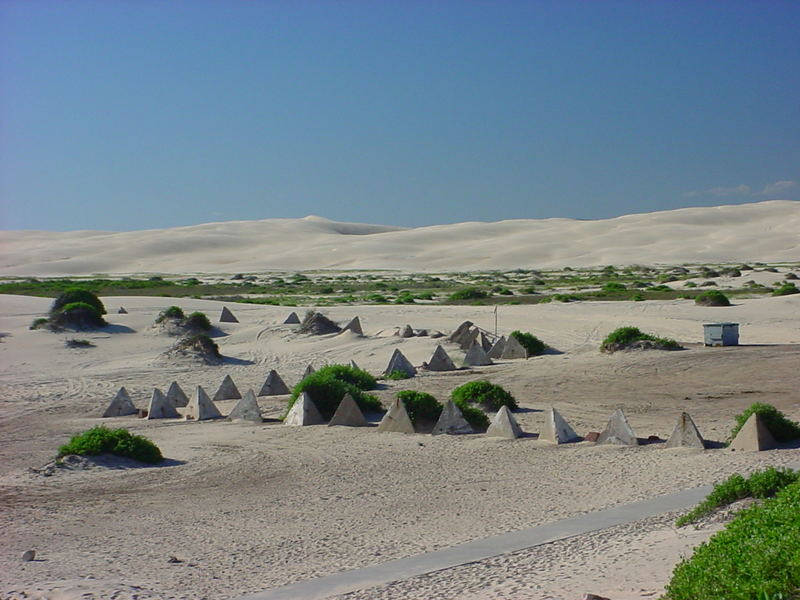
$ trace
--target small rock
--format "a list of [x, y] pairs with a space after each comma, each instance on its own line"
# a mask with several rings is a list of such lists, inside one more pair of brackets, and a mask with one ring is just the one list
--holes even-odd
[[597, 442], [598, 438], [599, 438], [600, 434], [599, 432], [590, 432], [584, 437], [584, 441], [595, 442]]
[[174, 556], [170, 556], [170, 557], [167, 562], [170, 563], [182, 563], [183, 561]]
[[35, 557], [35, 553], [36, 554], [34, 550], [28, 550], [23, 553], [22, 557], [22, 561], [33, 561]]
[[589, 593], [587, 593], [583, 596], [582, 600], [611, 600], [608, 598]]

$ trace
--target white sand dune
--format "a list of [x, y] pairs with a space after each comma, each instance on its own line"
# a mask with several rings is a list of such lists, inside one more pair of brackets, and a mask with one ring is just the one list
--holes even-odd
[[225, 222], [166, 229], [124, 232], [75, 231], [71, 232], [0, 231], [0, 275], [49, 276], [150, 273], [220, 273], [315, 269], [395, 269], [412, 271], [471, 270], [605, 265], [757, 261], [775, 262], [796, 260], [800, 255], [800, 202], [783, 200], [737, 205], [681, 209], [590, 221], [568, 219], [510, 220], [491, 223], [469, 222], [407, 229], [385, 226], [335, 222], [318, 217]]

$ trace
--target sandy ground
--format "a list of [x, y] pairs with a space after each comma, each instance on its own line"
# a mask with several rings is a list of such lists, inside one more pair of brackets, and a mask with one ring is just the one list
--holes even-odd
[[329, 269], [398, 269], [411, 272], [481, 270], [637, 264], [768, 262], [795, 262], [800, 254], [800, 201], [776, 200], [748, 204], [690, 208], [630, 215], [600, 220], [549, 219], [467, 222], [406, 229], [387, 226], [337, 222], [318, 217], [223, 222], [155, 230], [120, 232], [76, 231], [72, 232], [0, 231], [0, 272], [4, 275], [41, 276], [154, 273], [224, 273]]
[[[358, 313], [368, 337], [342, 336], [305, 337], [280, 324], [290, 308], [230, 304], [241, 323], [220, 325], [216, 338], [228, 360], [221, 366], [207, 366], [162, 356], [174, 340], [150, 327], [159, 310], [173, 303], [217, 317], [221, 302], [140, 297], [104, 298], [112, 325], [108, 331], [68, 335], [26, 329], [33, 318], [47, 311], [48, 299], [0, 296], [0, 394], [0, 525], [3, 542], [0, 554], [0, 598], [35, 598], [39, 589], [50, 598], [224, 598], [448, 546], [719, 480], [732, 473], [800, 461], [800, 449], [738, 454], [723, 450], [666, 450], [657, 443], [636, 448], [600, 447], [587, 442], [554, 447], [531, 436], [515, 441], [468, 436], [378, 434], [372, 429], [286, 427], [278, 423], [253, 424], [96, 418], [122, 384], [138, 406], [145, 406], [151, 390], [177, 380], [187, 392], [201, 384], [210, 394], [229, 373], [242, 391], [260, 386], [268, 370], [275, 367], [292, 386], [307, 365], [354, 361], [371, 372], [380, 373], [397, 346], [417, 365], [429, 358], [438, 341], [423, 337], [404, 340], [390, 334], [404, 324], [449, 332], [467, 318], [488, 329], [495, 327], [491, 307], [383, 306], [333, 308], [324, 312], [342, 323]], [[639, 437], [668, 436], [680, 412], [688, 409], [706, 439], [724, 440], [736, 414], [755, 401], [772, 403], [796, 420], [800, 419], [800, 297], [741, 300], [728, 309], [698, 307], [689, 301], [546, 304], [500, 308], [499, 331], [529, 330], [560, 352], [457, 373], [429, 374], [389, 384], [377, 394], [387, 403], [399, 389], [421, 389], [443, 399], [459, 384], [483, 377], [509, 388], [522, 405], [517, 417], [527, 433], [541, 430], [544, 408], [555, 405], [579, 433], [601, 430], [613, 409], [623, 407]], [[669, 515], [347, 596], [355, 598], [577, 598], [587, 590], [617, 599], [657, 597], [677, 559], [714, 528], [673, 530]], [[128, 428], [154, 439], [170, 460], [158, 468], [63, 470], [48, 478], [28, 471], [47, 463], [71, 434], [100, 423]], [[600, 354], [596, 348], [609, 330], [628, 324], [687, 343], [686, 351]], [[710, 348], [701, 346], [703, 321], [739, 321], [742, 347]], [[278, 417], [286, 398], [260, 398], [265, 417]], [[68, 336], [91, 340], [95, 348], [70, 350], [63, 345]], [[37, 561], [23, 563], [19, 556], [29, 548], [37, 550]], [[455, 359], [463, 355], [452, 345], [444, 344]], [[115, 314], [121, 304], [130, 314]], [[219, 404], [225, 414], [232, 401]]]

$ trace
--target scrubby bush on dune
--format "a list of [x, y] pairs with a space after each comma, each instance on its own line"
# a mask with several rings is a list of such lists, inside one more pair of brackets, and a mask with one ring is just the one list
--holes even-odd
[[800, 597], [800, 482], [794, 482], [778, 492], [776, 496], [742, 511], [724, 529], [696, 548], [691, 557], [681, 562], [674, 570], [664, 598], [670, 600], [792, 600]]
[[211, 330], [212, 328], [211, 322], [205, 314], [201, 312], [192, 312], [184, 321], [184, 326], [188, 329], [194, 331], [202, 331], [206, 332]]
[[482, 410], [463, 401], [459, 402], [454, 401], [454, 402], [461, 412], [465, 419], [473, 429], [479, 431], [487, 429], [490, 425], [490, 421], [488, 417]]
[[90, 329], [102, 327], [107, 324], [101, 315], [92, 304], [84, 302], [72, 302], [61, 307], [57, 312], [51, 313], [49, 321], [51, 327], [58, 329], [62, 328], [83, 329]]
[[385, 375], [385, 379], [390, 380], [399, 380], [408, 379], [413, 376], [408, 373], [401, 370], [394, 370]]
[[174, 319], [181, 320], [185, 318], [185, 314], [181, 308], [177, 306], [171, 306], [161, 311], [155, 321], [156, 323], [160, 323], [168, 319]]
[[643, 332], [636, 327], [626, 326], [617, 329], [611, 332], [603, 341], [600, 347], [601, 351], [611, 353], [620, 350], [636, 348], [649, 348], [671, 350], [676, 350], [682, 347], [674, 340], [667, 338], [660, 338]]
[[730, 306], [730, 301], [723, 293], [717, 290], [708, 290], [700, 294], [695, 298], [695, 302], [697, 305], [708, 306]]
[[468, 287], [454, 292], [447, 298], [451, 301], [456, 301], [471, 300], [484, 299], [489, 297], [488, 293], [480, 289], [472, 287]]
[[786, 282], [780, 286], [773, 291], [772, 294], [774, 296], [779, 296], [790, 295], [800, 293], [800, 289], [798, 289], [794, 283]]
[[800, 472], [789, 469], [770, 467], [761, 471], [756, 471], [746, 478], [736, 473], [720, 483], [715, 485], [711, 493], [698, 505], [688, 513], [677, 519], [675, 525], [679, 527], [694, 523], [715, 510], [729, 505], [746, 497], [765, 498], [773, 496], [779, 491], [788, 485], [800, 480]]
[[203, 334], [195, 334], [182, 337], [176, 343], [168, 352], [168, 354], [176, 354], [198, 358], [202, 359], [206, 364], [220, 364], [222, 360], [222, 356], [219, 351], [218, 345], [209, 337]]
[[546, 344], [530, 333], [516, 330], [509, 334], [512, 336], [526, 349], [528, 356], [533, 356], [541, 354], [545, 351], [547, 347]]
[[462, 405], [475, 404], [481, 405], [487, 410], [499, 410], [502, 406], [506, 406], [511, 410], [516, 410], [518, 405], [515, 399], [510, 393], [500, 386], [496, 385], [484, 380], [479, 380], [466, 383], [454, 389], [451, 394], [452, 399], [460, 408]]
[[102, 315], [106, 314], [106, 310], [102, 302], [97, 295], [87, 290], [79, 288], [71, 288], [66, 290], [55, 299], [50, 309], [51, 316], [63, 310], [68, 305], [74, 303], [84, 303], [90, 305], [98, 315]]
[[789, 419], [780, 411], [775, 407], [771, 405], [763, 403], [754, 403], [740, 414], [735, 417], [736, 423], [729, 436], [728, 442], [732, 441], [749, 418], [754, 413], [758, 413], [762, 418], [769, 431], [778, 442], [786, 442], [800, 439], [800, 424]]
[[443, 406], [430, 394], [412, 390], [406, 390], [398, 392], [397, 396], [403, 403], [411, 421], [416, 425], [420, 423], [432, 424], [437, 421], [441, 413]]
[[102, 426], [97, 426], [71, 438], [69, 442], [58, 449], [58, 458], [68, 455], [95, 455], [107, 453], [129, 458], [152, 464], [156, 464], [162, 461], [163, 457], [160, 450], [153, 442], [142, 436], [135, 435], [124, 429], [118, 429], [112, 430]]
[[330, 365], [322, 368], [306, 377], [295, 386], [286, 408], [286, 414], [303, 391], [307, 392], [325, 420], [331, 418], [346, 394], [350, 394], [363, 411], [373, 412], [382, 410], [382, 405], [376, 396], [364, 392], [375, 388], [377, 383], [371, 375], [359, 369], [342, 365]]

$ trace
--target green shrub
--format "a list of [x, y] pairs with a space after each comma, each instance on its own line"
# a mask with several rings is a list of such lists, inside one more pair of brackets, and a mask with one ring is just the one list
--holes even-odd
[[627, 288], [624, 284], [617, 282], [606, 282], [602, 287], [602, 291], [611, 293], [623, 291]]
[[51, 313], [50, 324], [55, 328], [65, 328], [88, 329], [106, 326], [105, 321], [94, 305], [84, 302], [76, 301], [64, 305], [55, 313]]
[[800, 289], [798, 289], [794, 283], [786, 282], [772, 292], [772, 296], [780, 296], [796, 294], [800, 293]]
[[606, 352], [613, 352], [624, 348], [640, 341], [651, 341], [656, 348], [672, 350], [682, 348], [675, 340], [667, 338], [660, 338], [644, 333], [636, 327], [626, 326], [617, 329], [611, 332], [603, 341], [599, 350]]
[[761, 403], [754, 403], [743, 412], [735, 417], [736, 423], [728, 439], [728, 443], [735, 438], [742, 427], [753, 413], [757, 413], [761, 415], [769, 431], [778, 442], [788, 442], [796, 439], [800, 439], [800, 424], [790, 420], [780, 411], [772, 405]]
[[[322, 415], [327, 420], [331, 418], [345, 395], [350, 394], [363, 411], [382, 411], [382, 406], [378, 398], [365, 392], [356, 381], [367, 381], [366, 377], [356, 375], [347, 371], [357, 372], [361, 370], [341, 365], [334, 365], [328, 367], [324, 367], [306, 377], [295, 386], [287, 405], [286, 414], [290, 410], [296, 400], [302, 392], [308, 393]], [[366, 389], [373, 389], [378, 384], [372, 379], [373, 383]], [[330, 367], [338, 367], [334, 370]]]
[[797, 598], [800, 591], [800, 481], [787, 486], [772, 498], [742, 511], [720, 532], [694, 550], [693, 555], [676, 566], [666, 590], [665, 598], [672, 600], [749, 600]]
[[533, 356], [541, 354], [545, 351], [547, 347], [546, 344], [530, 333], [516, 330], [509, 334], [512, 336], [526, 349], [528, 356]]
[[640, 293], [636, 293], [631, 297], [632, 301], [636, 301], [636, 302], [640, 301], [644, 301], [645, 299], [644, 295], [643, 295]]
[[427, 393], [411, 390], [405, 390], [398, 392], [397, 396], [404, 404], [410, 419], [414, 425], [421, 423], [435, 423], [438, 419], [441, 413], [443, 407], [433, 396]]
[[723, 293], [717, 290], [709, 290], [699, 294], [695, 299], [695, 303], [698, 305], [707, 306], [730, 306], [730, 301]]
[[506, 406], [511, 410], [516, 410], [518, 405], [514, 397], [507, 391], [500, 386], [496, 385], [484, 380], [479, 380], [466, 383], [454, 389], [451, 394], [451, 398], [460, 408], [464, 405], [469, 404], [478, 404], [484, 407], [488, 410], [499, 410], [502, 406]]
[[399, 380], [408, 379], [413, 377], [406, 372], [401, 370], [394, 370], [385, 376], [386, 379], [391, 380]]
[[212, 328], [211, 322], [205, 314], [201, 312], [193, 312], [185, 319], [183, 325], [189, 329], [197, 331], [210, 331]]
[[97, 426], [71, 438], [69, 442], [58, 449], [58, 458], [68, 455], [93, 455], [108, 453], [141, 461], [146, 463], [155, 464], [164, 460], [161, 452], [155, 444], [143, 436], [135, 435], [124, 429], [111, 430], [102, 426]]
[[316, 373], [330, 374], [336, 378], [356, 386], [360, 389], [365, 391], [374, 390], [377, 386], [377, 380], [369, 373], [361, 369], [345, 365], [334, 364], [325, 366], [320, 368]]
[[695, 282], [689, 281], [685, 283], [685, 287], [688, 288], [696, 288], [697, 286], [697, 284]]
[[170, 306], [160, 312], [155, 321], [156, 323], [160, 323], [167, 319], [184, 319], [185, 315], [183, 311], [180, 307], [176, 306]]
[[519, 289], [520, 293], [525, 294], [537, 294], [536, 289], [535, 287], [531, 285], [532, 286], [525, 286]]
[[489, 418], [483, 411], [476, 407], [469, 405], [466, 401], [454, 402], [455, 405], [461, 410], [462, 414], [471, 427], [477, 431], [484, 430], [488, 428], [490, 424]]
[[30, 330], [38, 329], [48, 324], [50, 319], [44, 317], [40, 317], [33, 320], [33, 321], [29, 327]]
[[50, 314], [53, 315], [63, 310], [64, 306], [74, 303], [84, 303], [90, 305], [99, 316], [106, 314], [106, 310], [102, 302], [97, 295], [90, 291], [79, 288], [69, 288], [62, 293], [56, 298], [51, 306]]
[[395, 304], [414, 304], [415, 302], [414, 296], [408, 291], [403, 291], [398, 295], [394, 301]]
[[451, 301], [475, 300], [488, 298], [489, 294], [485, 291], [472, 287], [467, 287], [452, 293], [448, 298]]

